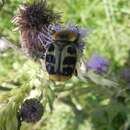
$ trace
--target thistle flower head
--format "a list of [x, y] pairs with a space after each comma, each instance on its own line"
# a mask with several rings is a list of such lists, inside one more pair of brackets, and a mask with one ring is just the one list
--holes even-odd
[[44, 58], [44, 54], [46, 50], [46, 46], [52, 42], [51, 35], [49, 30], [49, 26], [58, 22], [59, 22], [60, 18], [59, 14], [56, 13], [48, 7], [46, 1], [44, 0], [37, 1], [35, 0], [34, 3], [30, 4], [29, 3], [22, 5], [19, 9], [19, 13], [15, 18], [14, 16], [13, 22], [17, 27], [20, 31], [21, 39], [21, 45], [24, 52], [30, 56], [36, 59], [40, 58]]
[[19, 13], [15, 18], [14, 16], [13, 22], [19, 27], [17, 28], [24, 29], [35, 29], [39, 30], [40, 29], [41, 31], [41, 26], [42, 28], [45, 24], [47, 26], [58, 21], [60, 17], [58, 14], [53, 12], [53, 10], [49, 9], [45, 0], [41, 1], [43, 0], [37, 1], [35, 0], [32, 4], [26, 3], [28, 4], [21, 5], [19, 9]]
[[95, 72], [100, 74], [105, 73], [107, 72], [109, 65], [109, 61], [103, 57], [99, 55], [95, 54], [94, 53], [88, 62], [87, 62], [86, 66], [88, 70], [91, 69], [89, 70], [94, 70]]
[[25, 100], [21, 107], [20, 114], [22, 120], [26, 122], [34, 122], [34, 123], [40, 120], [43, 114], [44, 110], [43, 106], [37, 99], [33, 98], [31, 99], [29, 99]]

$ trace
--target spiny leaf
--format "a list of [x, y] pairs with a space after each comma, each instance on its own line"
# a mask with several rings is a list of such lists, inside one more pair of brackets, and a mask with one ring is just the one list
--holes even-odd
[[116, 82], [106, 79], [99, 75], [94, 73], [95, 72], [89, 71], [87, 74], [87, 76], [90, 80], [98, 85], [112, 87], [117, 87], [118, 85]]

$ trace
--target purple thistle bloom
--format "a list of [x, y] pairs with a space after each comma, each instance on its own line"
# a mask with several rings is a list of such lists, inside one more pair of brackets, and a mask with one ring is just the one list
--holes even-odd
[[49, 28], [53, 33], [53, 31], [56, 32], [60, 32], [62, 29], [61, 25], [57, 24], [53, 24], [49, 26]]
[[89, 69], [93, 70], [97, 73], [99, 74], [106, 73], [108, 70], [109, 65], [109, 61], [103, 57], [99, 55], [95, 54], [93, 54], [89, 61], [87, 63], [87, 67], [88, 71]]
[[54, 25], [50, 25], [50, 30], [52, 30], [52, 34], [54, 32], [55, 33], [56, 32], [60, 32], [64, 30], [71, 32], [74, 32], [78, 34], [78, 40], [76, 46], [77, 44], [77, 48], [78, 48], [80, 52], [78, 53], [82, 54], [83, 52], [83, 51], [85, 44], [84, 39], [88, 33], [88, 30], [83, 28], [77, 27], [79, 26], [71, 25], [62, 26], [58, 24], [52, 24]]

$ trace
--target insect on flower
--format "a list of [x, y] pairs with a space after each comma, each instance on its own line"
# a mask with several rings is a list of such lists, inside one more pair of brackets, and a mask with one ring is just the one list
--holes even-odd
[[84, 46], [84, 43], [82, 39], [82, 33], [81, 29], [75, 26], [70, 26], [65, 28], [61, 27], [55, 28], [53, 33], [52, 36], [53, 41], [48, 47], [45, 54], [45, 63], [46, 69], [49, 74], [49, 79], [55, 81], [62, 81], [70, 79], [75, 72], [76, 74], [76, 69], [77, 63], [79, 60], [82, 54]]

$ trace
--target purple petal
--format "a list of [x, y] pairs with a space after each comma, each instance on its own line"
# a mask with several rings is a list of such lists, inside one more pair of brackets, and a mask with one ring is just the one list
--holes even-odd
[[97, 54], [93, 54], [89, 61], [87, 63], [86, 67], [89, 69], [91, 69], [97, 72], [98, 73], [100, 73], [107, 72], [109, 65], [109, 61], [103, 57]]

